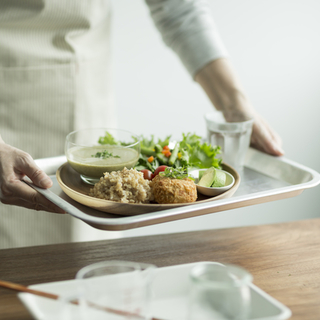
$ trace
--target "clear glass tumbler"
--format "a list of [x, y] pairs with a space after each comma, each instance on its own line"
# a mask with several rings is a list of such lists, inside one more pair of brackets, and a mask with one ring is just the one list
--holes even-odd
[[80, 302], [81, 314], [83, 319], [134, 320], [147, 320], [151, 319], [150, 310], [150, 297], [151, 299], [150, 287], [151, 281], [156, 267], [150, 264], [146, 264], [124, 261], [105, 261], [87, 266], [81, 269], [76, 275], [76, 279], [81, 279], [81, 284], [82, 292]]
[[216, 263], [202, 263], [193, 268], [191, 272], [191, 281], [192, 285], [189, 297], [189, 305], [188, 320], [245, 320], [249, 319], [250, 309], [250, 290], [249, 285], [252, 280], [252, 276], [245, 270], [237, 266], [231, 265], [224, 265]]
[[209, 143], [213, 145], [217, 145], [221, 146], [223, 162], [224, 162], [232, 166], [236, 169], [242, 169], [247, 151], [250, 144], [250, 140], [252, 131], [253, 119], [242, 119], [241, 121], [234, 117], [238, 122], [229, 122], [225, 120], [223, 113], [219, 111], [215, 111], [207, 114], [205, 116], [207, 131], [207, 138]]

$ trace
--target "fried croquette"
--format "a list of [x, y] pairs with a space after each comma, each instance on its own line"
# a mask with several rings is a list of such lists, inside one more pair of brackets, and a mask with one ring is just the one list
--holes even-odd
[[187, 178], [183, 179], [174, 179], [158, 175], [154, 177], [150, 185], [153, 191], [155, 201], [160, 204], [178, 203], [182, 203], [195, 202], [197, 198], [197, 191], [195, 183], [191, 179]]

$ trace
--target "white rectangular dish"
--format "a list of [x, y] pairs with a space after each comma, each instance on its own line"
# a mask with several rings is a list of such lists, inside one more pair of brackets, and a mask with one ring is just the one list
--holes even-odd
[[[187, 299], [190, 286], [189, 274], [191, 270], [197, 263], [185, 264], [168, 267], [158, 268], [152, 286], [153, 295], [152, 300], [152, 316], [159, 319], [168, 320], [186, 320], [187, 316]], [[288, 308], [278, 301], [253, 284], [250, 285], [251, 299], [251, 314], [248, 320], [284, 320], [290, 318], [292, 312]], [[39, 320], [64, 319], [60, 309], [61, 302], [25, 293], [18, 293], [20, 299], [28, 309], [34, 318]], [[72, 297], [77, 290], [78, 280], [63, 281], [39, 284], [30, 286], [30, 288], [52, 293], [59, 295]], [[79, 320], [79, 307], [74, 305], [69, 305], [68, 320]]]
[[278, 200], [296, 196], [303, 192], [306, 189], [317, 186], [320, 182], [320, 174], [314, 170], [282, 157], [274, 157], [250, 148], [246, 156], [245, 165], [244, 169], [240, 173], [241, 181], [239, 187], [233, 196], [227, 199], [223, 199], [165, 210], [129, 216], [122, 216], [99, 211], [80, 204], [71, 199], [63, 192], [58, 183], [55, 174], [57, 170], [66, 160], [65, 156], [35, 160], [37, 163], [47, 174], [51, 175], [54, 184], [52, 188], [46, 190], [32, 186], [38, 191], [74, 217], [82, 220], [93, 227], [104, 230], [125, 230], [203, 215]]

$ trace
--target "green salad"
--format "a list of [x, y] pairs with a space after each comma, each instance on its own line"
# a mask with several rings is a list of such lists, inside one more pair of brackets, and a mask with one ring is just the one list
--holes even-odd
[[[146, 169], [150, 170], [153, 173], [159, 166], [164, 165], [174, 168], [183, 168], [183, 170], [188, 172], [192, 169], [198, 169], [214, 167], [220, 169], [221, 167], [221, 159], [216, 157], [221, 151], [220, 146], [213, 146], [202, 141], [201, 137], [193, 133], [189, 133], [185, 134], [182, 134], [182, 139], [175, 142], [171, 142], [171, 136], [168, 136], [163, 139], [157, 139], [152, 135], [150, 139], [143, 136], [139, 136], [141, 143], [141, 150], [138, 161], [135, 168], [140, 171]], [[100, 137], [98, 142], [102, 145], [106, 144], [113, 145], [127, 145], [120, 141], [116, 141], [110, 133], [106, 132], [105, 137]]]

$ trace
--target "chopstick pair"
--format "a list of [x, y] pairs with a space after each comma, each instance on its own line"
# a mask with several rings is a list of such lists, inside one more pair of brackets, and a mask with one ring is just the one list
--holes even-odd
[[[6, 281], [0, 280], [0, 286], [9, 289], [21, 292], [24, 292], [43, 297], [55, 300], [59, 300], [59, 296], [55, 294], [50, 293], [37, 290], [31, 289], [22, 285]], [[137, 320], [142, 319], [140, 320], [144, 319], [138, 314], [135, 314], [128, 312], [102, 306], [90, 302], [90, 306], [97, 309], [111, 313], [117, 314], [123, 316], [134, 316]], [[76, 305], [80, 305], [78, 300], [73, 300], [69, 302]], [[156, 318], [152, 318], [152, 320], [162, 320], [157, 318]]]

